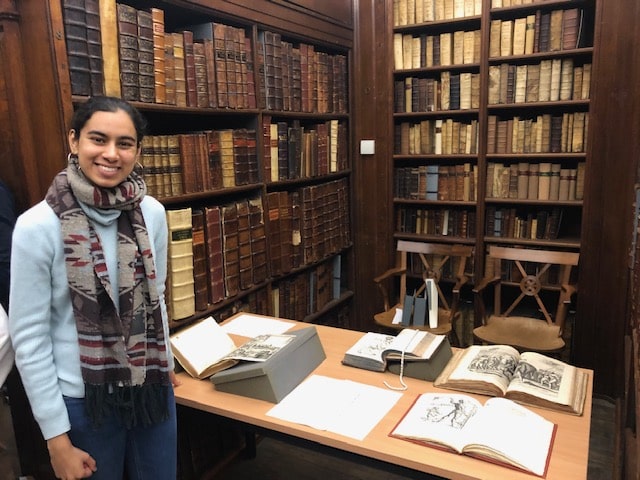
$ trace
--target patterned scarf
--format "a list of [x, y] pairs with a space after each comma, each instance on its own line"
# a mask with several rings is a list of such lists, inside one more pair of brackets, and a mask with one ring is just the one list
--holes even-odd
[[[70, 156], [67, 169], [56, 176], [47, 192], [46, 200], [61, 221], [67, 277], [79, 341], [81, 369], [85, 388], [85, 402], [87, 413], [95, 425], [99, 425], [103, 417], [113, 410], [127, 427], [157, 423], [168, 417], [167, 392], [169, 385], [167, 353], [159, 298], [155, 284], [156, 275], [150, 242], [140, 207], [140, 203], [146, 192], [146, 186], [137, 167], [127, 179], [114, 188], [101, 188], [90, 183], [79, 168], [77, 157]], [[108, 211], [119, 210], [117, 239], [119, 292], [112, 292], [100, 238], [80, 206], [79, 201], [92, 208]]]

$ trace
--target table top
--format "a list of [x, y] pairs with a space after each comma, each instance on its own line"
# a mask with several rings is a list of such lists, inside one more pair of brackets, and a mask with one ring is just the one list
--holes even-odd
[[[182, 384], [175, 389], [175, 396], [178, 404], [226, 417], [259, 427], [319, 443], [331, 447], [373, 458], [419, 471], [455, 479], [491, 479], [495, 478], [526, 479], [537, 478], [533, 475], [472, 458], [420, 445], [388, 436], [394, 427], [411, 406], [418, 394], [429, 392], [453, 393], [434, 387], [432, 383], [411, 378], [404, 378], [408, 388], [390, 411], [362, 441], [271, 417], [266, 414], [275, 405], [269, 402], [218, 391], [209, 380], [198, 380], [183, 372], [178, 375]], [[586, 369], [589, 379], [588, 390], [583, 416], [578, 416], [532, 407], [527, 407], [558, 425], [546, 478], [567, 480], [572, 479], [586, 479], [587, 472], [592, 401], [593, 371]], [[341, 365], [344, 352], [362, 336], [363, 332], [316, 325], [317, 330], [327, 358], [312, 373], [339, 379], [346, 379], [383, 388], [385, 379], [395, 385], [399, 377], [389, 372], [381, 373]], [[489, 397], [469, 394], [484, 403]], [[297, 322], [294, 328], [306, 327], [310, 325]], [[526, 442], [526, 432], [523, 432], [523, 442]]]

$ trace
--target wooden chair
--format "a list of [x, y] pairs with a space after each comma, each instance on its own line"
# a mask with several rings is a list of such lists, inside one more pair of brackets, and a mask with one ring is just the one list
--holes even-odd
[[[399, 240], [397, 246], [397, 266], [389, 270], [373, 279], [383, 296], [384, 311], [374, 315], [374, 319], [377, 324], [389, 328], [400, 330], [404, 328], [415, 328], [429, 331], [435, 334], [449, 335], [452, 331], [452, 325], [459, 314], [458, 307], [461, 287], [470, 279], [465, 272], [467, 261], [473, 255], [473, 247], [461, 245], [428, 243], [417, 241]], [[425, 278], [434, 279], [438, 294], [438, 328], [429, 328], [427, 319], [425, 326], [405, 325], [393, 323], [397, 308], [402, 308], [407, 289], [408, 275], [413, 275], [420, 286], [415, 292], [420, 295], [425, 289]], [[420, 259], [418, 273], [408, 271], [408, 260], [410, 254]], [[443, 280], [453, 281], [452, 291], [449, 302], [442, 290], [441, 285]], [[452, 279], [443, 279], [443, 270], [449, 266], [454, 270]], [[397, 301], [392, 300], [391, 295], [392, 291], [397, 291]]]
[[[488, 271], [493, 272], [474, 287], [475, 322], [477, 326], [474, 330], [474, 337], [481, 342], [491, 344], [508, 344], [520, 350], [527, 350], [552, 353], [562, 350], [566, 345], [562, 335], [567, 313], [571, 298], [577, 291], [577, 285], [571, 281], [572, 268], [578, 265], [579, 253], [533, 249], [490, 246], [487, 261]], [[493, 287], [493, 313], [488, 312], [485, 306], [485, 292], [489, 287]], [[507, 285], [511, 285], [511, 291], [515, 296], [515, 300], [506, 299]], [[557, 271], [557, 280], [552, 283], [548, 281], [553, 273]], [[507, 268], [513, 276], [509, 281], [504, 279]]]

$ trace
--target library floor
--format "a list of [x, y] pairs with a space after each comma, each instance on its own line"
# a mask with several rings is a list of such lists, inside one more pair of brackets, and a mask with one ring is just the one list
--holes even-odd
[[[399, 469], [391, 471], [381, 469], [373, 462], [365, 459], [330, 455], [326, 452], [295, 445], [269, 437], [262, 439], [257, 446], [257, 456], [252, 459], [237, 459], [221, 472], [210, 479], [223, 480], [254, 479], [275, 480], [295, 478], [299, 480], [324, 480], [328, 479], [351, 480], [414, 480], [421, 478], [433, 478]], [[615, 414], [615, 404], [609, 400], [594, 398], [593, 405], [588, 476], [588, 480], [612, 480], [620, 477], [614, 471], [614, 454], [615, 436], [614, 432]], [[0, 398], [0, 480], [17, 480], [19, 470], [9, 407], [4, 400]]]

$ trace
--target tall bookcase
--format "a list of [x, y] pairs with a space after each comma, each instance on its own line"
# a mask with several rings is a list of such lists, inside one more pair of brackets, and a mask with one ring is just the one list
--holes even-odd
[[395, 0], [390, 3], [393, 13], [393, 168], [394, 237], [476, 245], [474, 277], [482, 277], [485, 249], [491, 244], [497, 244], [579, 251], [587, 151], [595, 1], [557, 0], [443, 0], [430, 2]]
[[[171, 326], [177, 329], [209, 314], [220, 320], [239, 310], [289, 317], [304, 321], [349, 326], [353, 291], [353, 252], [351, 228], [350, 86], [353, 39], [353, 4], [300, 0], [293, 4], [263, 0], [252, 2], [226, 1], [70, 0], [48, 0], [44, 2], [10, 2], [0, 7], [3, 36], [0, 51], [5, 64], [0, 85], [2, 119], [17, 118], [7, 144], [14, 156], [2, 156], [3, 178], [13, 188], [20, 212], [42, 199], [53, 176], [65, 166], [67, 129], [75, 107], [91, 95], [104, 93], [123, 96], [133, 102], [149, 121], [149, 132], [141, 158], [152, 193], [181, 221], [171, 234], [177, 248], [189, 244], [186, 267], [170, 286], [169, 304], [174, 293], [193, 295], [186, 308], [171, 318]], [[235, 453], [245, 440], [234, 427], [186, 410], [180, 412], [181, 478], [195, 477], [223, 457]], [[40, 433], [16, 394], [19, 447], [28, 474], [53, 479]], [[222, 274], [222, 294], [213, 297], [207, 271], [221, 265], [238, 274]], [[207, 31], [223, 24], [227, 43], [221, 51], [204, 49], [208, 41], [223, 38]], [[217, 73], [225, 67], [226, 83], [202, 83], [202, 75], [207, 75], [207, 58]], [[167, 81], [166, 68], [185, 54], [184, 70]], [[230, 163], [223, 159], [229, 135], [231, 139]], [[209, 263], [210, 241], [218, 250]], [[35, 130], [46, 142], [29, 140]], [[270, 125], [281, 126], [280, 145], [277, 129], [274, 137]], [[228, 439], [214, 444], [207, 434]], [[164, 78], [156, 60], [166, 61]], [[160, 36], [165, 40], [165, 53], [156, 42]], [[8, 48], [25, 54], [13, 59]], [[271, 153], [278, 167], [272, 177]], [[218, 226], [221, 237], [207, 235]], [[165, 55], [170, 42], [174, 56]], [[8, 94], [11, 111], [3, 106]], [[306, 76], [302, 77], [302, 51]], [[214, 221], [216, 210], [222, 221]]]
[[[288, 31], [281, 22], [271, 25], [234, 15], [236, 7], [209, 8], [198, 2], [99, 1], [84, 0], [76, 2], [49, 2], [52, 11], [51, 28], [64, 33], [65, 48], [60, 47], [57, 74], [66, 121], [73, 108], [92, 94], [108, 93], [131, 100], [148, 119], [150, 134], [145, 140], [141, 158], [150, 192], [164, 203], [171, 219], [181, 217], [181, 226], [171, 230], [174, 237], [192, 236], [192, 267], [185, 266], [183, 247], [175, 248], [181, 258], [170, 258], [168, 300], [173, 328], [210, 314], [222, 319], [238, 310], [348, 326], [348, 307], [353, 294], [350, 226], [349, 85], [350, 44], [304, 36], [304, 28]], [[192, 220], [185, 223], [185, 212]]]

